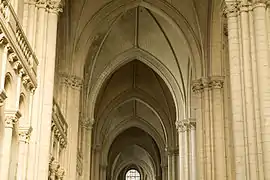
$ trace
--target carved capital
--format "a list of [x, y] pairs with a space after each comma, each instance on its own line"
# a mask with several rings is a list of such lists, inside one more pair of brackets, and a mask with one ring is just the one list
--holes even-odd
[[65, 173], [65, 171], [63, 167], [62, 167], [58, 168], [58, 169], [56, 173], [56, 175], [59, 180], [63, 180]]
[[83, 80], [80, 78], [74, 75], [70, 75], [65, 73], [61, 73], [59, 74], [60, 78], [60, 83], [73, 89], [80, 90], [81, 90], [83, 84]]
[[88, 119], [84, 119], [86, 120], [82, 120], [80, 121], [82, 128], [84, 128], [90, 130], [92, 129], [94, 122], [94, 120]]
[[63, 4], [61, 0], [48, 0], [47, 3], [47, 9], [49, 12], [59, 14], [57, 13], [63, 12]]
[[228, 17], [237, 16], [237, 14], [239, 10], [239, 2], [237, 1], [232, 0], [230, 1], [225, 1], [224, 15], [226, 15]]
[[186, 131], [186, 127], [183, 121], [179, 120], [177, 120], [175, 124], [177, 129], [179, 133], [182, 132]]
[[252, 5], [252, 9], [254, 9], [260, 7], [264, 7], [265, 8], [267, 6], [268, 2], [267, 0], [255, 0]]
[[49, 166], [50, 174], [55, 176], [57, 171], [58, 171], [59, 166], [60, 167], [59, 163], [55, 160], [52, 160], [49, 164]]
[[19, 136], [19, 141], [27, 143], [29, 143], [30, 135], [31, 137], [32, 127], [20, 127], [18, 130], [19, 134], [18, 132]]
[[39, 8], [46, 8], [46, 0], [37, 0], [36, 2], [36, 6]]
[[220, 76], [211, 76], [213, 77], [209, 77], [203, 78], [193, 81], [192, 85], [192, 89], [194, 93], [200, 93], [204, 91], [206, 89], [222, 89], [224, 85], [224, 77]]
[[5, 127], [8, 128], [13, 128], [15, 123], [18, 121], [21, 116], [21, 113], [19, 111], [13, 110], [7, 110], [4, 112], [5, 116]]

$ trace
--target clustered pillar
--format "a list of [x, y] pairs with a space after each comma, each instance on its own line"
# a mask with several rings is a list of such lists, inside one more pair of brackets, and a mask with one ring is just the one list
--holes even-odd
[[270, 97], [269, 74], [269, 34], [270, 30], [269, 11], [269, 1], [263, 0], [248, 1], [244, 0], [242, 1], [226, 1], [225, 13], [227, 20], [228, 30], [229, 57], [232, 104], [233, 152], [233, 169], [234, 175], [233, 179], [270, 179], [270, 145], [269, 141], [270, 127]]
[[179, 177], [180, 180], [191, 180], [189, 179], [195, 180], [196, 178], [196, 153], [193, 151], [197, 148], [195, 146], [196, 142], [195, 131], [196, 127], [196, 123], [195, 119], [190, 118], [179, 121], [176, 121], [176, 126], [178, 131], [179, 149]]

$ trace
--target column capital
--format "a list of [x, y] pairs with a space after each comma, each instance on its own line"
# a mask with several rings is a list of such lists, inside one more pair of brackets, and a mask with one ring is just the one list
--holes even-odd
[[192, 83], [192, 89], [194, 93], [200, 93], [204, 91], [206, 89], [222, 89], [224, 85], [224, 77], [222, 76], [211, 76], [207, 77], [203, 77], [197, 80], [194, 80]]
[[60, 83], [66, 86], [76, 90], [81, 90], [82, 88], [83, 82], [82, 78], [79, 77], [75, 75], [71, 75], [66, 73], [59, 73], [60, 81]]
[[260, 7], [266, 7], [269, 3], [269, 1], [267, 0], [255, 0], [252, 4], [252, 9]]
[[249, 2], [243, 2], [243, 1], [239, 3], [238, 8], [239, 6], [239, 11], [242, 12], [247, 12], [251, 10], [251, 8], [250, 8], [252, 4]]
[[53, 13], [58, 14], [61, 12], [63, 12], [63, 4], [62, 0], [47, 0], [47, 5], [46, 7], [48, 11], [49, 12]]
[[82, 128], [84, 128], [88, 130], [91, 130], [92, 129], [94, 124], [94, 120], [89, 118], [84, 119], [86, 120], [81, 120], [80, 123]]
[[5, 127], [8, 128], [13, 128], [14, 124], [18, 121], [21, 116], [21, 113], [19, 111], [13, 110], [7, 110], [4, 112], [5, 116]]
[[18, 131], [19, 137], [19, 141], [27, 143], [29, 143], [30, 135], [31, 137], [32, 127], [19, 127]]
[[36, 2], [35, 3], [38, 8], [44, 8], [45, 10], [46, 6], [46, 0], [36, 0]]
[[59, 167], [56, 173], [57, 178], [60, 180], [62, 180], [64, 177], [65, 173], [65, 169], [63, 167]]
[[182, 132], [186, 131], [186, 127], [183, 121], [179, 120], [177, 120], [175, 124], [177, 129], [179, 133]]
[[229, 0], [231, 1], [225, 1], [225, 5], [223, 13], [228, 17], [233, 17], [237, 16], [239, 10], [239, 6], [237, 5], [239, 5], [239, 1], [233, 0]]

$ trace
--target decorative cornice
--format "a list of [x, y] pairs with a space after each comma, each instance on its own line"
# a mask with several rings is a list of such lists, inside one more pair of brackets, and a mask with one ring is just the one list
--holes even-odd
[[70, 75], [65, 73], [60, 73], [59, 75], [60, 79], [60, 83], [73, 89], [80, 90], [81, 90], [83, 84], [83, 80], [79, 77], [74, 75]]
[[194, 93], [198, 93], [202, 92], [206, 89], [222, 89], [224, 85], [224, 77], [220, 76], [213, 76], [211, 77], [203, 78], [193, 81], [192, 86], [192, 90]]

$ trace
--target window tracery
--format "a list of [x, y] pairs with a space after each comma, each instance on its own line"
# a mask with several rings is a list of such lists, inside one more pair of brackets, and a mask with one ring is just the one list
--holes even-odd
[[126, 176], [125, 180], [141, 180], [140, 175], [141, 174], [137, 171], [138, 170], [133, 169], [129, 170], [126, 174]]

